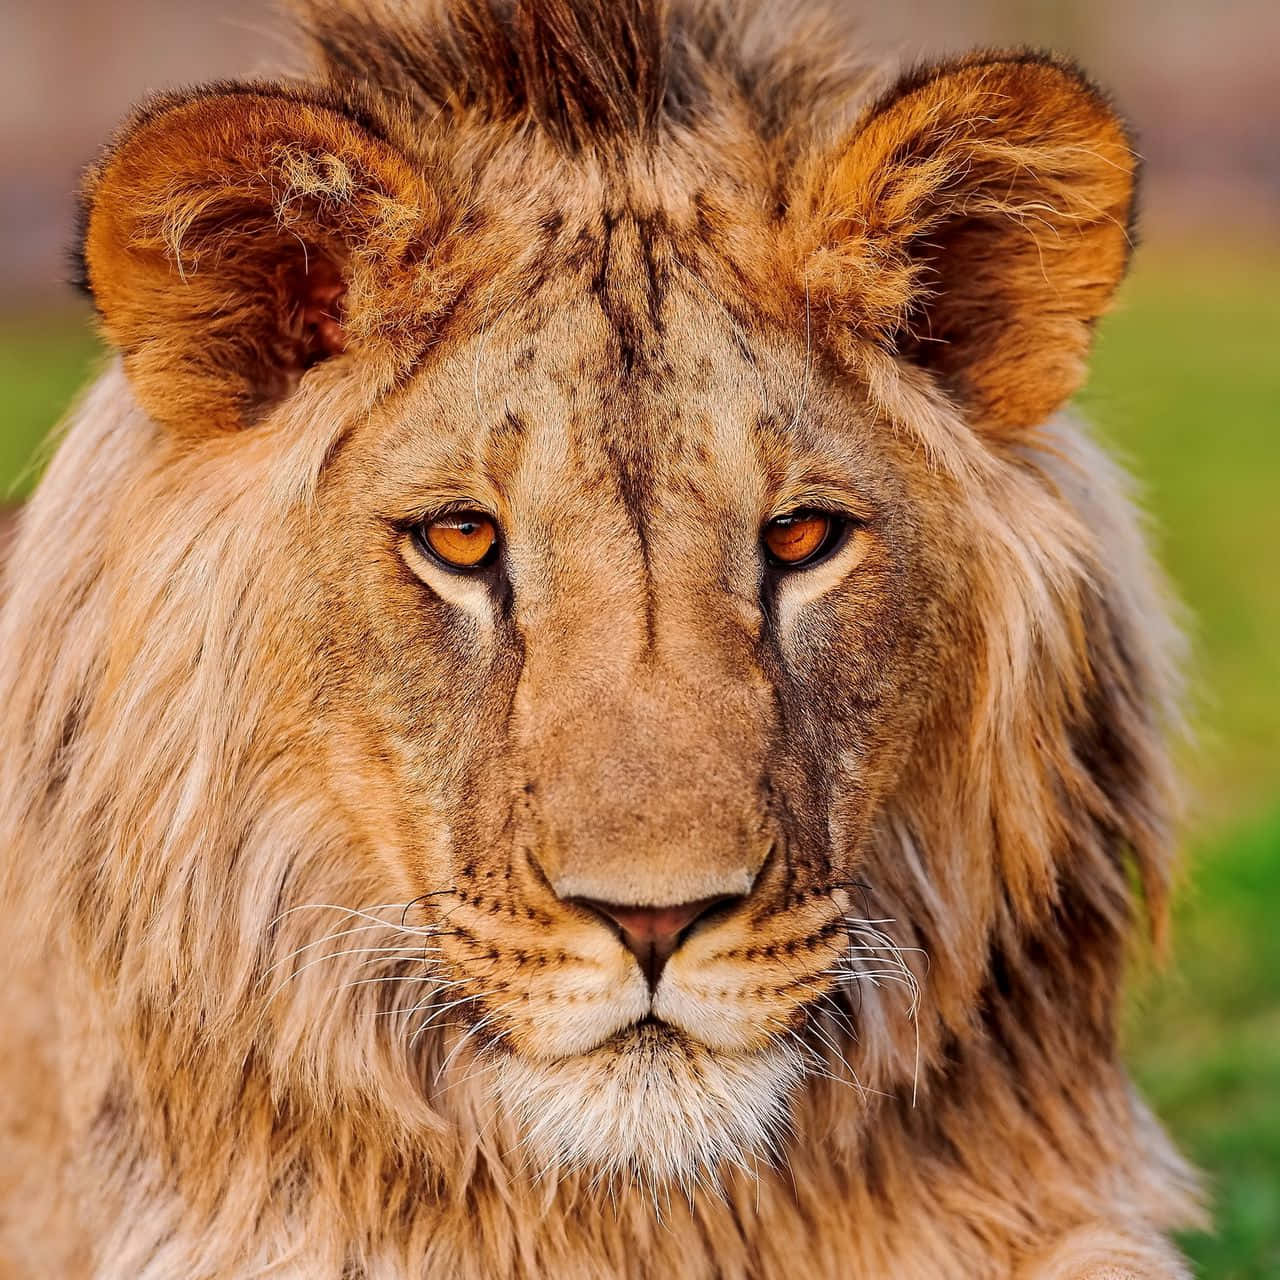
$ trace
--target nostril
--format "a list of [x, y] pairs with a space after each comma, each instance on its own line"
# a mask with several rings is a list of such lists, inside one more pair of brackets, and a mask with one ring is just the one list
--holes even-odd
[[591, 899], [576, 899], [578, 904], [602, 917], [617, 928], [624, 942], [637, 958], [651, 988], [655, 989], [667, 961], [677, 948], [688, 930], [709, 912], [739, 900], [736, 895], [721, 895], [666, 907], [641, 907], [612, 903]]

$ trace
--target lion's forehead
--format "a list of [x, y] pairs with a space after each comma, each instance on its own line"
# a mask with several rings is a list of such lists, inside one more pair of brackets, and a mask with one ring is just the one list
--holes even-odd
[[803, 334], [734, 310], [689, 269], [654, 292], [650, 256], [635, 249], [610, 252], [603, 285], [599, 259], [591, 259], [531, 296], [521, 296], [519, 280], [495, 289], [479, 324], [432, 355], [411, 385], [382, 416], [363, 446], [379, 458], [382, 483], [439, 492], [479, 485], [497, 508], [531, 533], [580, 524], [586, 501], [596, 521], [633, 525], [643, 517], [673, 531], [683, 524], [737, 538], [789, 484], [798, 490], [822, 468], [853, 486], [866, 473], [866, 441], [855, 437], [847, 396], [834, 423], [815, 381]]

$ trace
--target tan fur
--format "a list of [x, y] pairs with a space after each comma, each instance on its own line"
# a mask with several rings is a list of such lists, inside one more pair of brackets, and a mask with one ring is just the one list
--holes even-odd
[[[1089, 333], [1124, 269], [1135, 163], [1115, 114], [1078, 73], [1051, 59], [995, 53], [915, 73], [882, 95], [819, 25], [713, 4], [324, 2], [306, 8], [326, 84], [226, 85], [157, 100], [125, 129], [86, 183], [85, 273], [119, 357], [87, 395], [21, 524], [0, 621], [0, 815], [9, 957], [0, 1274], [124, 1278], [858, 1277], [1170, 1280], [1187, 1274], [1166, 1234], [1199, 1220], [1194, 1180], [1132, 1089], [1117, 1055], [1116, 1018], [1127, 941], [1141, 910], [1160, 933], [1170, 882], [1177, 641], [1122, 478], [1070, 418], [1047, 419], [1079, 384]], [[631, 953], [580, 897], [655, 907], [723, 894], [736, 897], [689, 933], [651, 994]], [[852, 533], [826, 563], [782, 578], [762, 567], [759, 530], [771, 517], [814, 504], [847, 512]], [[420, 550], [414, 522], [459, 502], [493, 514], [503, 554], [488, 577], [450, 575]]]

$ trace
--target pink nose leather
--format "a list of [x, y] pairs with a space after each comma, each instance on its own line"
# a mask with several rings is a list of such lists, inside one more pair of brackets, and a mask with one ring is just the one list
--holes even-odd
[[623, 941], [636, 957], [651, 988], [655, 990], [666, 963], [679, 946], [684, 934], [697, 920], [716, 907], [735, 900], [730, 896], [718, 896], [666, 907], [636, 907], [585, 899], [578, 900], [581, 905], [603, 917], [617, 927]]

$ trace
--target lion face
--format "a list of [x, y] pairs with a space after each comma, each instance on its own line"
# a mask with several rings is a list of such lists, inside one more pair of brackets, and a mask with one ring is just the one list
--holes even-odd
[[[763, 337], [744, 349], [727, 314], [708, 314], [695, 278], [662, 280], [650, 298], [629, 298], [625, 282], [639, 266], [612, 255], [614, 315], [601, 312], [585, 272], [532, 301], [543, 323], [515, 311], [429, 364], [356, 431], [328, 471], [319, 493], [305, 556], [323, 582], [327, 717], [358, 814], [382, 797], [375, 818], [417, 921], [433, 933], [432, 972], [449, 982], [458, 1020], [501, 1061], [500, 1088], [521, 1106], [563, 1084], [562, 1119], [545, 1127], [567, 1155], [618, 1147], [613, 1163], [677, 1149], [653, 1125], [712, 1149], [733, 1137], [716, 1115], [739, 1114], [740, 1094], [764, 1094], [763, 1131], [797, 1072], [795, 1034], [804, 1012], [832, 986], [849, 944], [858, 864], [870, 814], [910, 744], [929, 667], [919, 605], [931, 576], [911, 495], [908, 451], [879, 442], [858, 399], [838, 391], [794, 336]], [[451, 564], [428, 540], [439, 515], [461, 512], [485, 528], [478, 567]], [[801, 512], [820, 522], [793, 567], [769, 550], [774, 522]], [[618, 356], [622, 307], [647, 346], [625, 372]]]
[[[221, 1029], [227, 1063], [263, 1063], [272, 1096], [372, 1111], [407, 1144], [449, 1116], [483, 1135], [494, 1108], [540, 1165], [679, 1179], [766, 1151], [788, 1122], [789, 1096], [839, 1063], [856, 1090], [905, 1095], [974, 1023], [990, 967], [1058, 912], [1112, 945], [1127, 893], [1121, 844], [1135, 849], [1153, 897], [1162, 889], [1151, 752], [1142, 740], [1159, 662], [1126, 631], [1100, 548], [1133, 541], [1088, 447], [1043, 426], [1079, 383], [1091, 330], [1124, 269], [1134, 158], [1111, 108], [1069, 67], [1022, 55], [970, 59], [908, 77], [849, 124], [850, 84], [821, 116], [783, 121], [683, 52], [686, 98], [721, 95], [699, 128], [673, 117], [664, 87], [639, 116], [571, 111], [523, 44], [553, 33], [512, 28], [493, 12], [495, 47], [514, 41], [487, 98], [444, 93], [419, 120], [403, 110], [454, 55], [380, 99], [296, 86], [239, 86], [162, 99], [139, 116], [89, 179], [85, 272], [131, 388], [109, 521], [111, 624], [60, 715], [112, 726], [116, 772], [93, 757], [73, 779], [80, 846], [116, 851], [84, 879], [119, 906], [114, 927], [85, 923], [101, 972], [122, 972], [130, 949], [157, 948], [179, 994], [137, 1025]], [[926, 950], [931, 959], [928, 1019], [912, 1015]], [[511, 100], [513, 66], [531, 78]]]

